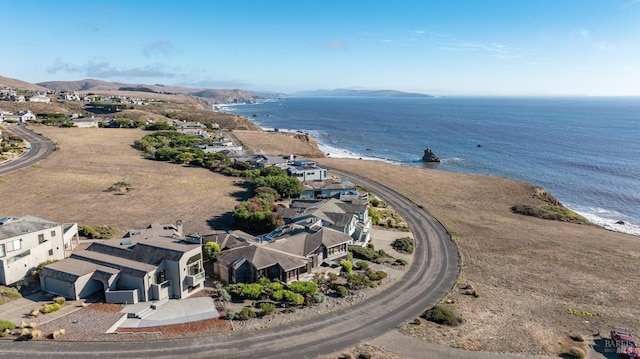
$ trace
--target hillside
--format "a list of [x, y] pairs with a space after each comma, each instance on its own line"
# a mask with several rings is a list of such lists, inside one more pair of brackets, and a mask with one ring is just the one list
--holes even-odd
[[333, 90], [314, 90], [297, 92], [291, 95], [293, 97], [423, 97], [427, 98], [434, 96], [418, 93], [411, 93], [393, 90], [364, 90], [342, 89], [335, 89]]
[[200, 98], [208, 107], [217, 104], [239, 102], [253, 103], [261, 99], [272, 97], [264, 94], [235, 89], [203, 89], [178, 86], [172, 86], [140, 84], [129, 84], [91, 79], [85, 79], [76, 81], [56, 81], [42, 82], [37, 84], [53, 91], [66, 91], [89, 92], [97, 94], [105, 94], [112, 95], [117, 91], [124, 91], [135, 94], [134, 96], [146, 98], [155, 96], [154, 94], [187, 95]]
[[0, 87], [8, 87], [22, 89], [26, 90], [41, 91], [47, 91], [47, 88], [34, 84], [16, 79], [0, 76]]

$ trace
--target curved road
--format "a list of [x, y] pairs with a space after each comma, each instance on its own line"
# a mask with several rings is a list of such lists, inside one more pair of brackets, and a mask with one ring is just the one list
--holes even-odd
[[21, 137], [31, 145], [32, 149], [13, 160], [0, 163], [0, 175], [15, 171], [22, 168], [35, 164], [51, 155], [55, 148], [55, 144], [49, 140], [37, 134], [23, 126], [17, 125], [13, 126], [6, 126], [5, 130]]
[[138, 342], [58, 342], [48, 341], [14, 342], [0, 340], [0, 353], [13, 357], [44, 358], [77, 358], [91, 356], [117, 358], [147, 357], [162, 358], [184, 357], [193, 358], [223, 357], [228, 358], [281, 358], [286, 357], [311, 358], [334, 352], [381, 335], [395, 328], [400, 324], [417, 316], [437, 303], [454, 286], [459, 270], [457, 251], [444, 227], [427, 213], [399, 194], [380, 184], [353, 174], [347, 174], [350, 179], [364, 186], [388, 203], [403, 216], [410, 226], [416, 242], [416, 247], [413, 260], [405, 275], [390, 287], [372, 298], [344, 309], [292, 324], [258, 331], [240, 332], [224, 335]]

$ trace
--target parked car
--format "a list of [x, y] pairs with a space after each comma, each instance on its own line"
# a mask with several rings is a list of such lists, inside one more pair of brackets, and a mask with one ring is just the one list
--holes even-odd
[[633, 359], [640, 358], [640, 349], [636, 344], [632, 335], [628, 331], [619, 329], [612, 330], [610, 335], [611, 339], [614, 343], [618, 353], [620, 356]]

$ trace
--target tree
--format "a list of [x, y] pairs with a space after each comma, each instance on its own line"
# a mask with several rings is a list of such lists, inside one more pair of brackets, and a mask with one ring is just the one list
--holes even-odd
[[220, 246], [215, 242], [206, 242], [203, 248], [203, 253], [206, 259], [213, 259], [221, 250]]

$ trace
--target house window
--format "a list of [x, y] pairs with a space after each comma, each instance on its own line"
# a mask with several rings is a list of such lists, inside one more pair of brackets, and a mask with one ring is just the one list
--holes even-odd
[[20, 250], [21, 248], [21, 239], [17, 239], [6, 243], [6, 248], [7, 252], [11, 252], [13, 251]]
[[48, 252], [48, 254], [49, 256], [53, 256], [53, 249], [50, 249]]
[[38, 234], [38, 240], [39, 244], [41, 244], [45, 242], [44, 234]]
[[56, 235], [56, 231], [54, 230], [52, 231], [51, 232], [51, 237], [55, 237]]
[[5, 246], [4, 244], [0, 244], [0, 257], [4, 257], [6, 255], [5, 250]]

